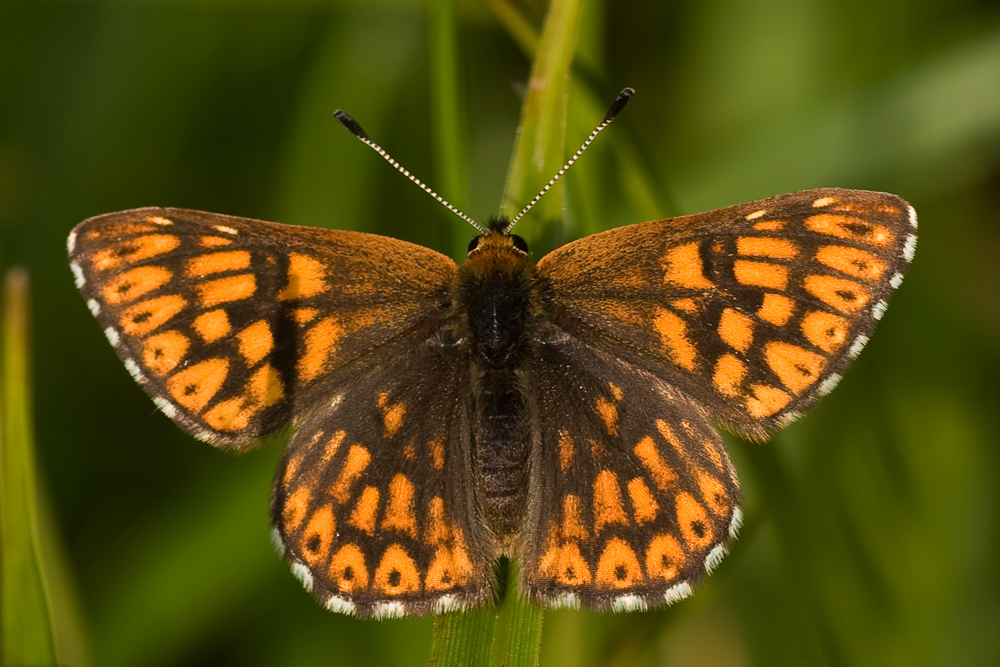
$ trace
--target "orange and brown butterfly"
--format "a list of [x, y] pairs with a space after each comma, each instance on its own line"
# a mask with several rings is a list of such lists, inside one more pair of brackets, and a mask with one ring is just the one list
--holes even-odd
[[[462, 265], [433, 250], [373, 234], [305, 228], [175, 208], [143, 208], [98, 216], [82, 222], [69, 236], [69, 260], [81, 293], [129, 371], [165, 414], [193, 437], [239, 451], [287, 425], [296, 426], [274, 480], [271, 515], [277, 542], [296, 573], [325, 607], [366, 618], [454, 611], [490, 602], [496, 588], [494, 565], [505, 556], [519, 561], [520, 589], [539, 604], [620, 611], [644, 609], [680, 600], [720, 561], [741, 522], [737, 476], [713, 423], [756, 439], [792, 421], [833, 388], [867, 341], [915, 253], [916, 216], [912, 207], [894, 194], [816, 188], [703, 213], [626, 226], [577, 240], [534, 262], [506, 219], [491, 220], [471, 244]], [[395, 164], [348, 116], [339, 120]], [[627, 89], [588, 143], [632, 95]]]

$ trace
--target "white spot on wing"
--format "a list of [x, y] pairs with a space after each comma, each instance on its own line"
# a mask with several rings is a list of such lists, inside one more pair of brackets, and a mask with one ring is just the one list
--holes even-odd
[[311, 592], [313, 588], [313, 577], [307, 566], [298, 561], [292, 561], [291, 566], [291, 570], [294, 576], [299, 579], [307, 591]]
[[238, 230], [234, 229], [234, 228], [223, 225], [215, 225], [214, 228], [219, 231], [228, 234], [235, 236], [238, 234]]
[[665, 592], [664, 597], [665, 602], [669, 605], [679, 601], [691, 595], [693, 591], [689, 583], [685, 582], [681, 582], [673, 586]]
[[74, 277], [74, 282], [75, 286], [79, 289], [85, 284], [86, 280], [82, 270], [80, 266], [75, 262], [70, 263], [70, 267]]
[[802, 417], [804, 413], [797, 411], [791, 411], [780, 416], [777, 421], [777, 424], [782, 427], [786, 426], [796, 421]]
[[119, 335], [116, 330], [112, 327], [108, 327], [104, 329], [104, 333], [106, 337], [112, 346], [117, 347], [120, 341]]
[[625, 595], [616, 597], [612, 601], [612, 610], [617, 613], [624, 612], [641, 611], [645, 611], [647, 606], [644, 598], [636, 595]]
[[841, 380], [842, 376], [836, 373], [833, 373], [824, 380], [820, 385], [817, 391], [817, 396], [825, 396], [833, 390]]
[[815, 208], [819, 208], [827, 206], [836, 202], [838, 198], [830, 196], [820, 198], [816, 199], [811, 205]]
[[738, 533], [742, 525], [743, 517], [742, 511], [740, 507], [735, 507], [732, 518], [728, 529], [728, 533], [731, 539], [736, 539]]
[[859, 335], [852, 344], [848, 352], [848, 356], [853, 359], [856, 358], [867, 343], [869, 339], [867, 336]]
[[373, 615], [377, 619], [402, 618], [405, 614], [405, 606], [400, 602], [387, 602], [378, 605], [375, 609]]
[[890, 284], [893, 289], [897, 289], [903, 280], [903, 276], [902, 273], [897, 272], [891, 277]]
[[330, 611], [350, 615], [355, 615], [356, 611], [356, 605], [351, 601], [336, 595], [330, 595], [323, 605]]
[[879, 300], [876, 304], [872, 309], [872, 315], [875, 320], [881, 320], [888, 306], [887, 302], [884, 300]]
[[458, 598], [454, 595], [450, 594], [446, 594], [440, 598], [435, 602], [434, 611], [437, 614], [449, 613], [465, 609], [465, 604]]
[[908, 206], [909, 221], [911, 225], [915, 230], [918, 227], [917, 214], [913, 206]]
[[719, 565], [727, 553], [725, 546], [720, 544], [714, 547], [709, 553], [705, 561], [705, 569], [708, 574], [711, 574], [714, 569]]
[[751, 221], [749, 220], [754, 220], [763, 216], [766, 215], [767, 211], [766, 209], [762, 209], [749, 214], [746, 216], [746, 220]]
[[555, 609], [563, 608], [568, 609], [580, 609], [580, 604], [579, 599], [573, 592], [566, 592], [547, 601], [548, 607]]
[[160, 216], [147, 216], [147, 221], [154, 224], [165, 226], [172, 225], [173, 223], [172, 221], [164, 217]]
[[67, 238], [67, 249], [68, 253], [73, 253], [75, 249], [76, 238], [77, 234], [75, 230], [70, 232]]
[[136, 382], [141, 383], [145, 383], [145, 378], [140, 368], [133, 359], [126, 359], [124, 362], [125, 367]]
[[917, 240], [916, 234], [909, 234], [906, 239], [903, 250], [903, 257], [908, 262], [912, 262], [913, 257], [914, 257]]
[[279, 555], [283, 557], [285, 554], [286, 550], [281, 537], [280, 531], [273, 526], [270, 533], [271, 542], [273, 547]]
[[92, 315], [96, 317], [100, 313], [101, 309], [97, 301], [93, 299], [87, 299], [87, 305]]
[[153, 400], [155, 404], [161, 411], [164, 415], [173, 420], [177, 415], [177, 411], [174, 405], [162, 397], [154, 397]]

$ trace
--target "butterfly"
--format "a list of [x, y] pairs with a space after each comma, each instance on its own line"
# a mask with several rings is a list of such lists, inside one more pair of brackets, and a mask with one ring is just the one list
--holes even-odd
[[[164, 414], [190, 435], [219, 447], [243, 451], [269, 434], [295, 427], [273, 482], [271, 510], [275, 542], [306, 587], [331, 611], [377, 618], [460, 610], [490, 603], [497, 587], [493, 566], [504, 556], [519, 561], [520, 591], [544, 606], [630, 611], [676, 602], [720, 562], [741, 523], [738, 477], [713, 423], [756, 440], [793, 421], [835, 386], [871, 335], [914, 255], [917, 223], [913, 207], [894, 194], [826, 188], [785, 194], [709, 212], [641, 223], [587, 236], [534, 261], [509, 220], [496, 217], [479, 230], [462, 265], [428, 248], [372, 234], [300, 227], [177, 208], [143, 208], [102, 215], [81, 222], [68, 237], [69, 260], [79, 290], [127, 369]], [[401, 170], [345, 113], [337, 118]], [[587, 141], [586, 146], [632, 94], [627, 90]]]

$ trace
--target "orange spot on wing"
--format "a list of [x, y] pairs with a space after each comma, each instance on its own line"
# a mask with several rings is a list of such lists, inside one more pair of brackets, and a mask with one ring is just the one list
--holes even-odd
[[212, 253], [193, 257], [187, 261], [186, 273], [188, 277], [201, 277], [211, 274], [246, 269], [250, 267], [251, 257], [250, 252], [243, 250]]
[[704, 471], [698, 471], [697, 476], [698, 483], [702, 496], [713, 513], [720, 517], [727, 516], [729, 509], [729, 503], [728, 494], [722, 482], [715, 477]]
[[171, 376], [166, 383], [167, 390], [178, 404], [193, 412], [200, 412], [221, 388], [228, 374], [229, 363], [226, 358], [211, 358], [184, 369]]
[[123, 332], [131, 336], [141, 337], [155, 330], [170, 320], [187, 306], [187, 302], [181, 295], [171, 294], [150, 299], [125, 308], [122, 312], [119, 321], [120, 326]]
[[806, 290], [828, 305], [844, 313], [853, 314], [863, 309], [870, 299], [870, 293], [861, 285], [853, 281], [830, 276], [813, 274], [806, 276], [804, 280], [804, 286]]
[[231, 329], [230, 321], [225, 310], [221, 309], [217, 309], [200, 314], [194, 321], [192, 325], [194, 329], [205, 342], [210, 343], [220, 339], [228, 335]]
[[217, 247], [232, 245], [232, 239], [214, 236], [201, 236], [198, 243], [203, 247]]
[[886, 264], [874, 255], [858, 248], [847, 246], [829, 246], [821, 246], [816, 253], [816, 259], [827, 266], [851, 276], [871, 281], [879, 280], [886, 268]]
[[574, 587], [589, 584], [592, 576], [588, 564], [581, 554], [579, 546], [575, 541], [560, 545], [553, 545], [548, 548], [540, 560], [539, 570], [543, 576], [553, 579], [561, 584]]
[[246, 393], [252, 400], [255, 405], [269, 407], [281, 400], [285, 396], [283, 383], [277, 370], [271, 364], [265, 364], [253, 374], [247, 384]]
[[222, 431], [238, 431], [246, 428], [254, 414], [259, 411], [259, 406], [245, 396], [239, 396], [219, 402], [203, 414], [204, 422], [214, 429]]
[[430, 590], [445, 590], [464, 585], [472, 576], [472, 566], [463, 545], [449, 549], [445, 546], [440, 546], [435, 550], [435, 554], [428, 569], [425, 579], [425, 589]]
[[417, 526], [414, 508], [414, 498], [415, 488], [412, 482], [403, 474], [396, 474], [389, 483], [389, 500], [381, 526], [382, 530], [396, 530], [409, 534], [411, 538], [417, 539]]
[[432, 459], [432, 464], [435, 469], [441, 470], [444, 466], [445, 454], [443, 441], [440, 439], [436, 439], [429, 442], [428, 445]]
[[677, 540], [669, 534], [659, 534], [652, 539], [646, 552], [646, 570], [650, 579], [662, 579], [670, 581], [676, 578], [685, 564], [686, 560], [685, 552]]
[[379, 493], [378, 489], [372, 486], [367, 486], [362, 492], [359, 499], [348, 520], [348, 524], [364, 532], [370, 536], [374, 535], [376, 524], [376, 518], [379, 501]]
[[746, 374], [746, 365], [733, 354], [724, 354], [717, 360], [713, 377], [713, 385], [721, 395], [732, 398], [742, 394], [742, 384]]
[[601, 396], [597, 399], [595, 407], [597, 413], [603, 423], [610, 436], [617, 436], [618, 430], [618, 416], [615, 404]]
[[405, 413], [405, 404], [401, 401], [391, 405], [388, 403], [389, 396], [388, 392], [382, 392], [379, 396], [377, 402], [383, 413], [383, 418], [385, 434], [386, 439], [394, 436], [402, 426], [403, 420]]
[[782, 220], [766, 220], [754, 224], [753, 228], [758, 231], [779, 231], [783, 230], [787, 222]]
[[283, 486], [287, 487], [295, 476], [304, 458], [304, 453], [299, 453], [289, 458], [282, 476], [282, 482]]
[[292, 317], [296, 324], [302, 326], [313, 320], [319, 314], [319, 310], [315, 308], [297, 308], [292, 310]]
[[311, 499], [311, 493], [308, 486], [302, 485], [297, 488], [293, 493], [286, 497], [282, 510], [282, 520], [285, 533], [290, 534], [296, 531], [304, 519]]
[[143, 362], [146, 368], [154, 375], [161, 376], [173, 370], [184, 358], [190, 346], [190, 340], [180, 332], [175, 330], [171, 330], [151, 336], [143, 341]]
[[159, 288], [171, 280], [173, 274], [170, 270], [159, 266], [144, 266], [129, 270], [116, 276], [107, 282], [101, 291], [106, 302], [113, 305], [127, 303]]
[[741, 255], [770, 257], [776, 259], [793, 259], [798, 255], [799, 247], [791, 240], [765, 237], [738, 237], [736, 243], [737, 253]]
[[803, 317], [800, 325], [803, 334], [810, 343], [828, 354], [832, 354], [846, 342], [850, 326], [849, 321], [843, 317], [822, 311], [811, 311]]
[[391, 596], [397, 596], [402, 594], [419, 592], [421, 587], [420, 577], [415, 563], [406, 550], [399, 544], [392, 544], [386, 549], [374, 575], [372, 585], [375, 589]]
[[369, 580], [369, 575], [363, 552], [355, 543], [348, 543], [340, 548], [331, 559], [329, 574], [331, 580], [339, 591], [348, 593], [367, 590]]
[[656, 517], [659, 509], [659, 505], [642, 479], [637, 477], [630, 480], [627, 486], [633, 509], [633, 514], [636, 524], [641, 525], [653, 521]]
[[734, 349], [745, 353], [753, 341], [753, 320], [748, 316], [731, 308], [725, 308], [721, 315], [717, 330], [721, 340]]
[[568, 469], [572, 462], [574, 455], [575, 446], [572, 438], [566, 430], [561, 430], [559, 436], [559, 456], [560, 470], [564, 472]]
[[786, 406], [791, 400], [791, 396], [783, 390], [764, 384], [752, 384], [750, 388], [753, 395], [746, 399], [747, 412], [754, 418], [761, 418], [773, 415]]
[[781, 265], [769, 263], [744, 260], [736, 260], [733, 265], [734, 275], [737, 281], [744, 285], [755, 286], [778, 290], [783, 290], [787, 287], [788, 273], [788, 268]]
[[327, 271], [326, 264], [308, 255], [292, 252], [289, 256], [288, 282], [278, 295], [279, 300], [290, 300], [311, 297], [326, 291], [328, 287], [325, 280]]
[[94, 253], [91, 259], [91, 266], [97, 271], [102, 271], [141, 261], [162, 254], [169, 252], [176, 248], [180, 242], [178, 237], [172, 235], [158, 234], [147, 234], [120, 241], [109, 247]]
[[593, 502], [594, 528], [595, 534], [599, 533], [606, 524], [617, 523], [627, 524], [628, 520], [622, 505], [621, 493], [616, 474], [608, 470], [602, 470], [597, 476], [593, 485]]
[[764, 294], [762, 304], [757, 312], [757, 316], [761, 319], [777, 326], [782, 326], [786, 324], [794, 311], [794, 302], [789, 298], [785, 296], [769, 292]]
[[819, 378], [825, 366], [826, 359], [821, 355], [792, 344], [778, 341], [773, 341], [766, 344], [764, 348], [765, 358], [770, 368], [784, 385], [795, 393], [800, 393], [815, 383]]
[[725, 466], [723, 455], [718, 445], [710, 440], [705, 439], [702, 443], [704, 450], [711, 460], [719, 470], [724, 470]]
[[303, 338], [304, 350], [297, 363], [297, 369], [299, 380], [304, 384], [313, 380], [321, 374], [325, 368], [329, 357], [335, 354], [337, 345], [345, 330], [339, 325], [334, 317], [330, 316], [321, 320], [306, 332]]
[[600, 557], [595, 574], [595, 584], [601, 587], [619, 589], [634, 586], [642, 581], [643, 577], [638, 560], [633, 550], [623, 539], [616, 537], [608, 540]]
[[676, 309], [686, 313], [690, 315], [694, 315], [698, 313], [699, 309], [698, 303], [692, 298], [681, 298], [671, 302], [671, 306]]
[[429, 526], [424, 537], [425, 541], [431, 544], [438, 544], [447, 541], [451, 538], [451, 530], [445, 519], [444, 506], [443, 499], [439, 496], [434, 496], [429, 504]]
[[325, 446], [321, 461], [324, 465], [332, 461], [332, 460], [346, 436], [346, 432], [343, 430], [338, 430], [330, 439]]
[[651, 437], [645, 436], [634, 448], [635, 454], [649, 471], [656, 486], [662, 490], [668, 490], [676, 483], [677, 475], [673, 469], [664, 461]]
[[696, 370], [698, 353], [687, 331], [687, 325], [681, 317], [665, 309], [658, 308], [653, 323], [656, 330], [660, 336], [663, 345], [672, 361], [686, 370], [691, 371]]
[[696, 551], [703, 549], [711, 543], [714, 537], [713, 528], [709, 520], [705, 507], [690, 494], [686, 492], [680, 492], [675, 499], [675, 505], [678, 523], [684, 540], [689, 550]]
[[883, 247], [890, 245], [895, 238], [893, 233], [886, 227], [856, 217], [832, 214], [819, 214], [807, 218], [805, 222], [806, 229], [822, 234]]
[[708, 289], [716, 286], [703, 274], [703, 265], [699, 250], [699, 242], [694, 241], [672, 248], [663, 257], [664, 281], [682, 287], [693, 289]]
[[202, 307], [208, 308], [224, 303], [246, 299], [254, 295], [257, 289], [256, 278], [253, 274], [242, 274], [213, 280], [198, 284], [194, 287], [198, 293]]
[[[579, 496], [568, 494], [563, 497], [563, 508], [562, 537], [565, 539], [575, 538], [586, 539], [589, 535], [582, 522], [580, 512], [581, 509]], [[596, 525], [594, 529], [598, 529]]]
[[315, 566], [326, 561], [333, 538], [336, 532], [336, 525], [331, 504], [327, 503], [313, 513], [308, 522], [300, 540], [300, 550], [305, 561], [311, 565]]
[[259, 362], [273, 350], [274, 340], [270, 325], [264, 319], [254, 322], [235, 335], [239, 340], [239, 353], [247, 360], [248, 365], [252, 366]]
[[346, 459], [338, 477], [330, 490], [331, 495], [340, 503], [345, 503], [350, 497], [350, 487], [355, 480], [359, 478], [370, 462], [371, 456], [367, 449], [354, 443], [348, 451]]

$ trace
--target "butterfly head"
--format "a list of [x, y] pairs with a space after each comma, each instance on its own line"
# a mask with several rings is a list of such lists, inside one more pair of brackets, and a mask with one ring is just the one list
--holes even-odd
[[495, 217], [488, 220], [486, 224], [486, 232], [475, 237], [470, 242], [468, 248], [468, 254], [470, 258], [475, 254], [487, 252], [489, 254], [507, 254], [511, 252], [520, 257], [527, 257], [528, 251], [527, 243], [522, 237], [506, 232], [510, 225], [509, 220], [505, 217]]

